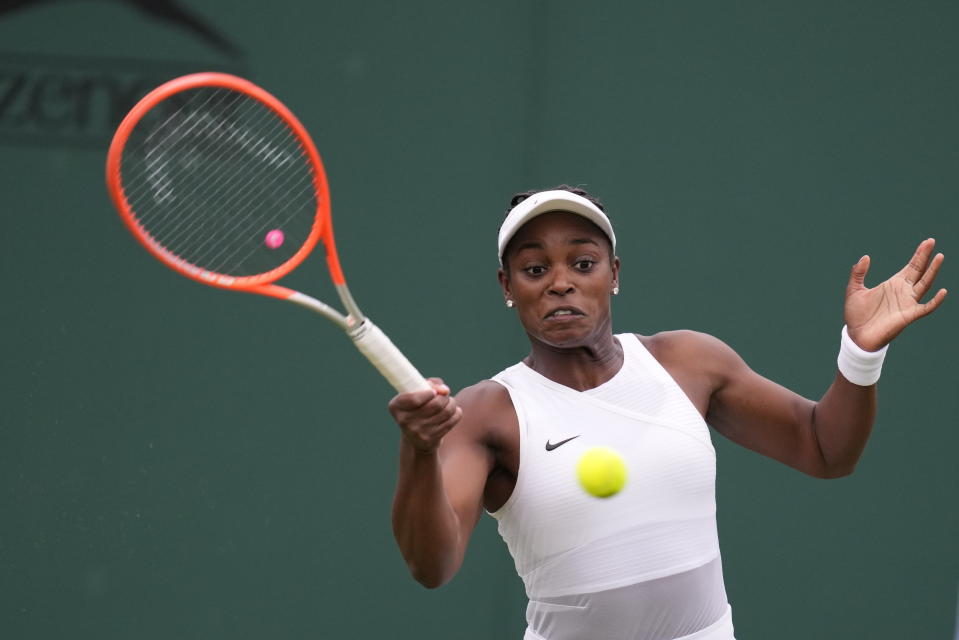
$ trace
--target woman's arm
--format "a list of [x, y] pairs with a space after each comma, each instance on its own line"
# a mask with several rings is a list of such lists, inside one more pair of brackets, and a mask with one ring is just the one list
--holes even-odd
[[438, 379], [431, 379], [438, 391], [400, 394], [390, 402], [390, 411], [401, 429], [399, 473], [392, 510], [393, 532], [403, 556], [414, 578], [427, 588], [436, 588], [448, 582], [461, 566], [469, 538], [482, 512], [483, 494], [487, 478], [494, 465], [494, 455], [487, 445], [486, 430], [490, 403], [482, 401], [493, 391], [488, 386], [496, 383], [483, 383], [464, 390], [454, 400], [448, 396], [448, 389]]
[[832, 384], [817, 404], [753, 372], [731, 348], [713, 338], [702, 335], [699, 339], [701, 353], [721, 374], [722, 381], [710, 400], [706, 420], [711, 426], [734, 442], [818, 478], [835, 478], [850, 474], [859, 460], [872, 429], [876, 412], [876, 385], [865, 387], [853, 384], [837, 373]]
[[[876, 413], [876, 384], [862, 386], [849, 381], [842, 373], [837, 373], [830, 387], [818, 402], [808, 400], [766, 379], [752, 371], [733, 350], [718, 340], [702, 334], [683, 332], [673, 341], [677, 346], [669, 350], [681, 353], [683, 362], [697, 363], [711, 388], [706, 415], [707, 421], [717, 430], [739, 444], [817, 477], [832, 478], [850, 474], [859, 460], [871, 431]], [[930, 239], [921, 243], [909, 263], [895, 275], [873, 289], [863, 286], [870, 259], [866, 255], [853, 266], [846, 292], [845, 316], [849, 337], [864, 351], [877, 351], [886, 345], [911, 323], [935, 310], [946, 296], [943, 288], [926, 304], [919, 301], [930, 289], [943, 260], [942, 254], [931, 257], [935, 241]]]

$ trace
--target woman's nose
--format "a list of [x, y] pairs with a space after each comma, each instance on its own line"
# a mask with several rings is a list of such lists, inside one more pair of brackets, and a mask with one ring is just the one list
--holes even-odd
[[574, 288], [570, 275], [564, 270], [553, 270], [553, 279], [550, 284], [549, 293], [556, 295], [566, 295], [573, 292]]

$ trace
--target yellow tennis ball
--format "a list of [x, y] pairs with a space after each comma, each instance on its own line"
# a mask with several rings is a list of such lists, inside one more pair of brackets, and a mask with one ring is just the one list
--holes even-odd
[[596, 497], [607, 498], [617, 493], [624, 487], [627, 477], [627, 469], [623, 458], [614, 450], [608, 447], [593, 447], [583, 453], [576, 467], [577, 476], [582, 487], [586, 492]]

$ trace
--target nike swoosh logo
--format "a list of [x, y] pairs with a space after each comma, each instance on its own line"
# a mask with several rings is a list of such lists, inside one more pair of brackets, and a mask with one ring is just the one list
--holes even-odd
[[580, 437], [581, 433], [579, 435], [568, 438], [557, 443], [553, 444], [548, 440], [545, 446], [546, 451], [551, 451], [568, 442], [576, 438]]

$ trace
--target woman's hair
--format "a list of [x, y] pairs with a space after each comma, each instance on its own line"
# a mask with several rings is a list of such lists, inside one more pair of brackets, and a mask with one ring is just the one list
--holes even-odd
[[[548, 189], [536, 189], [518, 193], [512, 196], [509, 206], [506, 211], [507, 216], [511, 210], [526, 199], [540, 192], [550, 190], [565, 190], [586, 199], [605, 213], [605, 208], [601, 201], [597, 197], [593, 196], [583, 189], [564, 184]], [[506, 251], [504, 251], [502, 266], [508, 277], [509, 273], [508, 263], [506, 259]], [[615, 255], [610, 242], [609, 247], [610, 262], [614, 259]], [[506, 246], [508, 251], [509, 245]]]
[[514, 208], [526, 199], [535, 194], [547, 190], [564, 190], [587, 199], [605, 213], [605, 208], [601, 201], [596, 197], [591, 195], [583, 189], [564, 184], [548, 189], [536, 189], [518, 193], [512, 196], [509, 206], [506, 211], [507, 215]]

